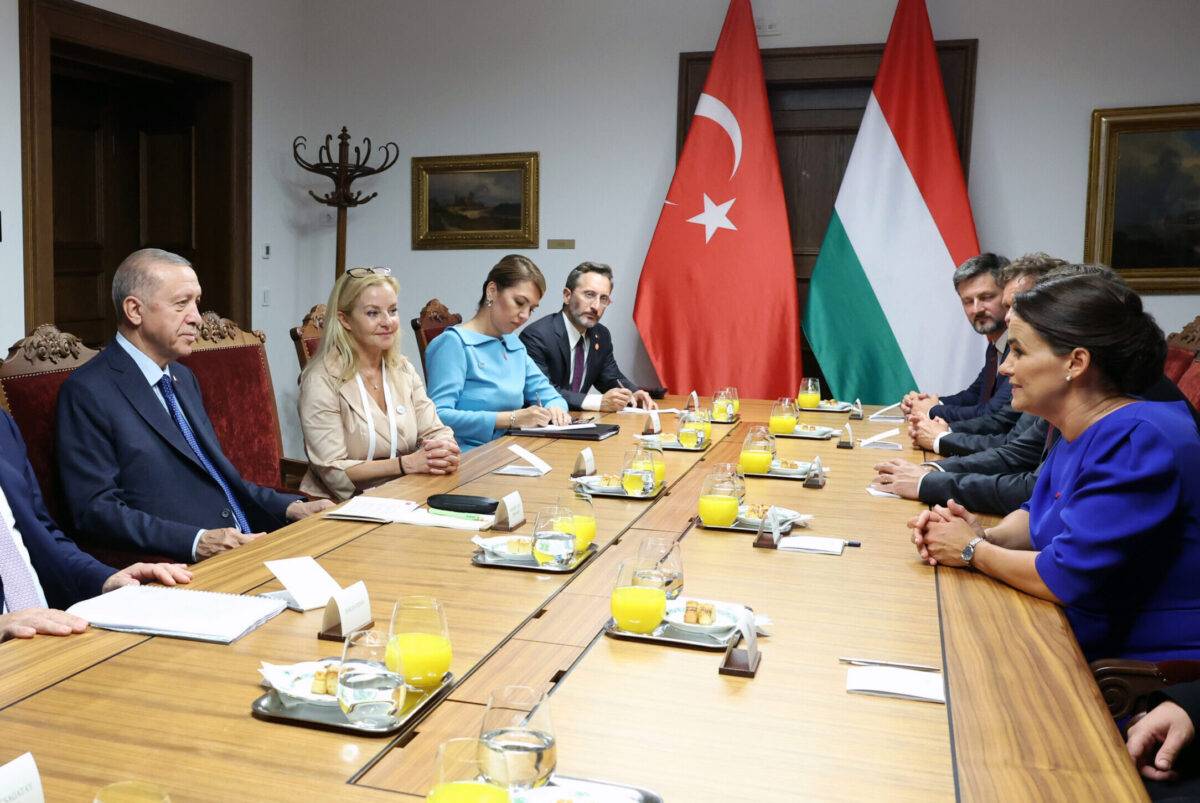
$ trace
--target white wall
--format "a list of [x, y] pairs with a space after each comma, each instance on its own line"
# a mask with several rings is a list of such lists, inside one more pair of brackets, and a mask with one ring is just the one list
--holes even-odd
[[[583, 258], [610, 262], [617, 271], [616, 301], [604, 319], [614, 333], [618, 358], [635, 377], [648, 381], [653, 376], [630, 318], [636, 280], [674, 164], [678, 52], [713, 49], [727, 0], [429, 0], [350, 0], [335, 4], [310, 0], [94, 0], [95, 5], [241, 50], [254, 57], [253, 158], [254, 326], [266, 331], [288, 454], [302, 455], [295, 417], [295, 360], [287, 331], [313, 303], [323, 301], [332, 280], [334, 230], [302, 190], [327, 188], [309, 179], [290, 161], [291, 138], [302, 133], [313, 142], [347, 124], [353, 136], [398, 142], [402, 159], [389, 173], [360, 185], [380, 197], [350, 213], [348, 262], [392, 265], [403, 284], [402, 313], [406, 320], [434, 295], [465, 314], [472, 312], [485, 271], [504, 251], [411, 251], [409, 159], [414, 156], [533, 150], [541, 152], [541, 238], [575, 238], [575, 251], [528, 251], [555, 286]], [[1200, 9], [1195, 0], [1130, 0], [1098, 4], [1088, 0], [927, 0], [936, 38], [979, 38], [970, 191], [983, 247], [1014, 255], [1034, 249], [1081, 259], [1091, 109], [1099, 107], [1200, 102], [1200, 64], [1190, 52], [1200, 35]], [[0, 200], [4, 239], [0, 244], [0, 343], [11, 343], [23, 332], [17, 0], [0, 0]], [[759, 40], [764, 48], [884, 41], [894, 7], [894, 0], [756, 0], [756, 13], [778, 20], [782, 35]], [[1147, 303], [1169, 331], [1200, 313], [1200, 296], [1152, 296]], [[258, 258], [263, 242], [272, 243], [272, 260]], [[260, 307], [262, 289], [271, 290], [272, 306]]]

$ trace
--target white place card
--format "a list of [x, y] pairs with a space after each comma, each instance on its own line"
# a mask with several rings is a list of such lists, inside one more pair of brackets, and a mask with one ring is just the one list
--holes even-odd
[[743, 608], [737, 625], [742, 637], [747, 655], [747, 667], [756, 667], [758, 659], [757, 634], [753, 613], [747, 609]]
[[511, 531], [520, 526], [525, 520], [523, 501], [519, 492], [513, 491], [501, 499], [497, 508], [493, 529], [505, 531]]
[[552, 468], [549, 464], [532, 452], [517, 444], [512, 444], [507, 448], [519, 458], [525, 460], [528, 465], [523, 465], [519, 463], [514, 463], [495, 469], [494, 474], [536, 477], [546, 475]]
[[31, 752], [27, 752], [0, 767], [0, 800], [4, 803], [44, 803], [45, 800], [39, 772]]
[[335, 593], [330, 599], [325, 608], [322, 629], [327, 631], [339, 624], [342, 633], [347, 634], [364, 626], [372, 620], [371, 608], [367, 589], [364, 581], [360, 581]]
[[846, 684], [847, 692], [869, 694], [945, 704], [945, 689], [942, 675], [938, 673], [886, 666], [854, 666], [847, 669]]
[[596, 473], [596, 463], [594, 453], [590, 447], [585, 447], [579, 451], [572, 474], [572, 477], [592, 475]]
[[875, 497], [888, 498], [902, 498], [898, 495], [890, 492], [880, 490], [870, 485], [865, 488], [868, 494]]
[[700, 408], [698, 395], [696, 390], [692, 390], [689, 396], [688, 409], [699, 411]]
[[845, 539], [802, 535], [781, 537], [777, 543], [778, 549], [786, 551], [793, 551], [835, 555], [841, 555], [845, 549]]
[[332, 596], [340, 590], [340, 586], [334, 578], [310, 556], [296, 558], [265, 561], [266, 566], [288, 591], [297, 608], [303, 611], [313, 610], [324, 607]]

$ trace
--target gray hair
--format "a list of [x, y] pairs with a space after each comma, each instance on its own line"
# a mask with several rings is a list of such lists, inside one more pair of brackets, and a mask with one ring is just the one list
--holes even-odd
[[190, 261], [176, 254], [157, 248], [143, 248], [132, 253], [121, 262], [114, 275], [112, 285], [112, 300], [119, 320], [125, 320], [123, 305], [125, 298], [132, 296], [144, 299], [156, 289], [157, 280], [148, 268], [156, 264], [166, 264], [184, 267], [191, 267]]
[[582, 276], [587, 273], [595, 273], [603, 276], [608, 279], [610, 286], [613, 284], [613, 275], [611, 267], [607, 264], [589, 261], [585, 261], [576, 266], [568, 275], [565, 285], [568, 290], [575, 290]]
[[1069, 265], [1067, 261], [1047, 254], [1043, 252], [1033, 252], [1019, 257], [1013, 260], [1001, 270], [1001, 284], [1005, 285], [1016, 279], [1027, 276], [1032, 276], [1036, 282], [1051, 272]]
[[1122, 287], [1127, 287], [1125, 280], [1115, 271], [1106, 265], [1086, 263], [1079, 263], [1075, 264], [1065, 264], [1057, 267], [1040, 277], [1039, 282], [1051, 279], [1084, 275], [1098, 276]]
[[985, 273], [990, 273], [993, 279], [997, 284], [1001, 284], [1001, 270], [1009, 264], [1008, 258], [988, 252], [984, 252], [968, 259], [956, 268], [952, 278], [955, 289], [965, 282]]

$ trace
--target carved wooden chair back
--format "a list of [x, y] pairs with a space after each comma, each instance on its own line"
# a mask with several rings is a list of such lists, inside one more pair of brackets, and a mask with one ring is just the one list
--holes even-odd
[[1180, 332], [1170, 334], [1167, 339], [1168, 351], [1164, 372], [1172, 381], [1179, 383], [1192, 364], [1197, 358], [1197, 354], [1200, 350], [1200, 315], [1193, 321], [1184, 326]]
[[301, 370], [305, 368], [308, 362], [316, 352], [323, 334], [326, 314], [326, 304], [317, 304], [304, 316], [301, 325], [290, 330], [290, 335], [295, 347]]
[[411, 320], [411, 325], [414, 332], [421, 360], [423, 373], [425, 369], [425, 355], [428, 344], [448, 327], [462, 323], [462, 315], [455, 313], [451, 313], [445, 305], [437, 299], [432, 299], [425, 304], [417, 318]]
[[1123, 659], [1100, 659], [1091, 663], [1090, 668], [1112, 716], [1118, 719], [1130, 716], [1144, 710], [1149, 696], [1165, 687], [1179, 683], [1200, 680], [1200, 660], [1170, 660], [1157, 662]]
[[199, 336], [190, 355], [179, 360], [195, 374], [200, 386], [206, 410], [225, 454], [245, 479], [260, 485], [276, 488], [283, 486], [281, 471], [283, 456], [280, 426], [272, 382], [265, 350], [265, 336], [261, 331], [246, 332], [232, 321], [210, 311], [203, 313]]
[[0, 366], [0, 405], [12, 415], [26, 444], [27, 454], [48, 509], [56, 521], [61, 520], [55, 456], [55, 440], [56, 401], [61, 386], [73, 370], [99, 353], [87, 347], [74, 335], [62, 332], [50, 323], [37, 326], [32, 334], [16, 342], [10, 349], [7, 357]]

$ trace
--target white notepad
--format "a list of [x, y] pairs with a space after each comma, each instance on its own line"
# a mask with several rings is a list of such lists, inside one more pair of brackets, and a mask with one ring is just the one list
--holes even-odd
[[359, 495], [339, 507], [323, 514], [325, 518], [383, 523], [399, 522], [406, 514], [418, 507], [416, 502], [411, 501]]
[[784, 551], [796, 551], [822, 554], [839, 555], [843, 553], [846, 543], [845, 539], [814, 536], [795, 535], [780, 538], [777, 548]]
[[284, 602], [277, 599], [156, 586], [130, 585], [75, 604], [67, 611], [86, 620], [96, 628], [207, 641], [229, 644], [260, 626], [286, 608]]
[[886, 666], [854, 666], [847, 669], [846, 684], [847, 692], [868, 694], [939, 703], [945, 703], [943, 679], [941, 673]]

